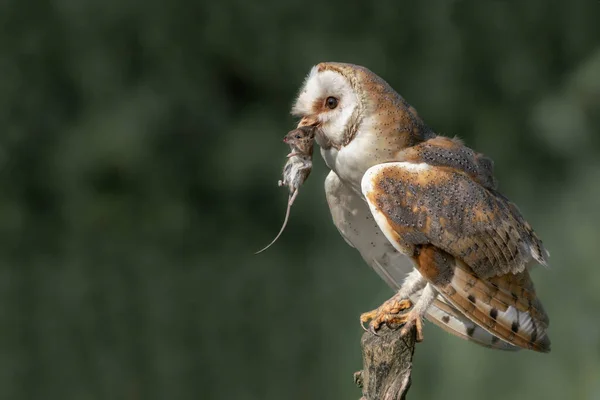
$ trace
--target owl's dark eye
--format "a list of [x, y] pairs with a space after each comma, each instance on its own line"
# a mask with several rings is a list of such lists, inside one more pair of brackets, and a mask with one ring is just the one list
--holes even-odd
[[334, 109], [337, 107], [338, 103], [338, 102], [337, 98], [331, 96], [326, 99], [325, 104], [329, 109]]

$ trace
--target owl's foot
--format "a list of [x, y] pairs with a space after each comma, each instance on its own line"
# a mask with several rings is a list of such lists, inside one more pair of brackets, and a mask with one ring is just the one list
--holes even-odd
[[[369, 331], [373, 334], [377, 335], [377, 331], [385, 324], [389, 329], [397, 329], [401, 326], [400, 336], [406, 336], [415, 326], [416, 330], [416, 342], [423, 342], [423, 326], [422, 317], [417, 311], [413, 310], [402, 313], [400, 311], [408, 309], [412, 307], [412, 303], [408, 300], [404, 299], [399, 301], [392, 298], [377, 309], [364, 313], [360, 317], [361, 325], [365, 331]], [[368, 328], [363, 325], [369, 321]]]
[[418, 313], [414, 311], [410, 311], [406, 316], [406, 321], [400, 332], [400, 335], [403, 336], [407, 335], [411, 330], [414, 326], [416, 329], [416, 335], [415, 342], [422, 342], [424, 337], [423, 336], [423, 325], [422, 316]]
[[[377, 332], [384, 324], [391, 329], [396, 329], [400, 325], [405, 325], [415, 318], [411, 316], [411, 312], [400, 313], [401, 311], [409, 309], [413, 306], [412, 302], [407, 299], [398, 299], [396, 295], [385, 302], [378, 308], [368, 312], [361, 314], [360, 319], [361, 325], [365, 331], [368, 331], [374, 334], [377, 334]], [[368, 322], [368, 329], [364, 324]]]

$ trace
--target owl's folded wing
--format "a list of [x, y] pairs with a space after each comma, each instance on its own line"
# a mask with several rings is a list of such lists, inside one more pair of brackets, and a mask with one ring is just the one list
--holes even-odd
[[418, 245], [431, 244], [464, 261], [481, 278], [521, 272], [532, 260], [545, 265], [547, 253], [534, 231], [507, 199], [493, 191], [485, 188], [461, 171], [452, 168], [432, 166], [426, 163], [393, 162], [376, 165], [367, 171], [362, 179], [362, 189], [371, 210], [376, 209], [385, 222], [404, 244], [410, 247]]
[[536, 295], [526, 267], [534, 261], [545, 264], [546, 254], [541, 242], [516, 209], [502, 196], [476, 182], [467, 174], [453, 168], [434, 166], [424, 163], [392, 162], [371, 167], [362, 179], [362, 190], [374, 218], [386, 237], [395, 248], [413, 258], [420, 272], [448, 302], [479, 326], [510, 344], [539, 351], [549, 351], [550, 342], [546, 334], [548, 319]]

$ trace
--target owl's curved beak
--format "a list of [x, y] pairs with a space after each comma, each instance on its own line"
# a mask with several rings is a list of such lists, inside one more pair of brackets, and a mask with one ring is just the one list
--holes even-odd
[[297, 126], [297, 128], [306, 127], [317, 127], [320, 123], [320, 121], [314, 116], [304, 116], [300, 121]]

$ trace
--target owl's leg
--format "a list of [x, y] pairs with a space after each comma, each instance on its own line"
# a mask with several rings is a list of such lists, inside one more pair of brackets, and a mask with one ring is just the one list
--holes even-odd
[[428, 309], [435, 300], [438, 293], [431, 284], [428, 283], [414, 306], [405, 316], [403, 314], [403, 326], [400, 333], [402, 336], [407, 334], [415, 325], [417, 332], [416, 339], [417, 343], [423, 341], [422, 324], [422, 320]]
[[407, 298], [425, 287], [427, 283], [425, 279], [417, 269], [414, 269], [406, 278], [397, 294], [400, 298]]
[[[409, 314], [400, 314], [401, 311], [409, 309], [413, 307], [413, 303], [407, 298], [427, 286], [427, 282], [415, 268], [407, 277], [399, 291], [391, 298], [385, 302], [378, 308], [365, 313], [361, 314], [360, 321], [364, 329], [376, 334], [376, 333], [384, 323], [391, 328], [393, 325], [406, 323], [405, 316]], [[368, 330], [364, 325], [367, 321], [370, 324]], [[420, 299], [415, 306], [420, 304]]]

